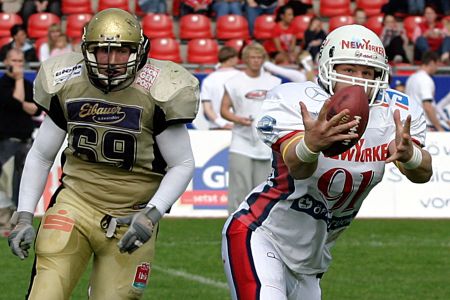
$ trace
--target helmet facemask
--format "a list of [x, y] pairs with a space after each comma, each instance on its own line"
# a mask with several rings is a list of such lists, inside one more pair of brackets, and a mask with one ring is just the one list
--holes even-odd
[[[111, 8], [98, 12], [84, 28], [81, 47], [83, 53], [89, 79], [94, 86], [106, 93], [121, 90], [129, 86], [133, 83], [137, 72], [145, 63], [149, 47], [145, 46], [149, 43], [144, 37], [139, 21], [132, 15], [126, 11], [114, 8]], [[130, 54], [127, 61], [123, 63], [111, 63], [111, 54], [113, 50], [123, 47], [130, 49]], [[98, 64], [97, 56], [97, 52], [101, 50], [106, 52], [107, 59], [107, 63]], [[100, 54], [105, 55], [103, 52]]]

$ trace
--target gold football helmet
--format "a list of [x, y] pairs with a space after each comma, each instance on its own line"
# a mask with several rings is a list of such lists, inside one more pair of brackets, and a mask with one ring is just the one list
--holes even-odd
[[[103, 10], [96, 14], [88, 24], [84, 28], [81, 46], [82, 51], [86, 65], [89, 78], [92, 84], [101, 90], [106, 93], [121, 90], [127, 87], [134, 81], [138, 68], [141, 68], [148, 52], [148, 41], [144, 36], [139, 21], [131, 14], [123, 10], [115, 8], [111, 8]], [[96, 51], [101, 47], [105, 47], [108, 52], [108, 58], [112, 47], [125, 47], [130, 47], [131, 53], [127, 62], [123, 64], [98, 64], [96, 56]], [[113, 70], [126, 69], [124, 74], [119, 75]]]

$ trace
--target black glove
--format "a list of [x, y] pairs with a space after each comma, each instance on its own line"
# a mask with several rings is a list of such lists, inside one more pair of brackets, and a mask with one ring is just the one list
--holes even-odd
[[15, 212], [11, 219], [11, 223], [15, 226], [8, 238], [8, 243], [13, 253], [23, 260], [29, 255], [28, 251], [34, 241], [36, 235], [35, 230], [32, 225], [33, 218], [33, 214], [29, 212], [21, 211], [23, 212]]
[[117, 245], [122, 253], [125, 252], [132, 253], [140, 247], [152, 237], [153, 231], [154, 226], [159, 220], [162, 216], [157, 209], [153, 206], [147, 206], [146, 208], [139, 212], [135, 214], [120, 218], [116, 219], [118, 226], [123, 225], [129, 225], [128, 229], [120, 240]]

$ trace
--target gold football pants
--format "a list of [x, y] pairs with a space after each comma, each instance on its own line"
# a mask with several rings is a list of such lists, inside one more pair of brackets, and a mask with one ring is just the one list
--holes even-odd
[[155, 227], [153, 237], [141, 247], [131, 254], [125, 253], [120, 253], [117, 243], [127, 229], [127, 227], [116, 228], [116, 235], [112, 238], [107, 238], [100, 224], [105, 215], [86, 203], [81, 199], [77, 198], [67, 189], [63, 189], [59, 194], [55, 205], [46, 211], [40, 226], [36, 241], [36, 274], [32, 280], [31, 290], [29, 299], [40, 300], [56, 300], [69, 299], [72, 292], [86, 268], [93, 255], [93, 266], [90, 278], [89, 299], [95, 300], [104, 299], [112, 300], [119, 299], [141, 299], [149, 279], [154, 252], [157, 227]]

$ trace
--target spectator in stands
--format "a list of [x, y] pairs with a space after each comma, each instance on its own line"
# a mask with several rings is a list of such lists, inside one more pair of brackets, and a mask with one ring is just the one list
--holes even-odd
[[218, 55], [219, 65], [215, 71], [211, 73], [202, 81], [200, 97], [204, 114], [209, 123], [209, 129], [230, 129], [233, 127], [233, 123], [231, 123], [221, 117], [220, 112], [221, 103], [224, 93], [224, 83], [240, 72], [235, 67], [239, 61], [237, 49], [229, 46], [223, 46], [219, 51]]
[[28, 41], [26, 31], [24, 25], [16, 24], [11, 27], [10, 31], [12, 38], [13, 36], [13, 41], [3, 46], [0, 50], [0, 61], [3, 61], [6, 57], [6, 55], [10, 49], [14, 48], [19, 49], [24, 53], [25, 60], [27, 63], [32, 62], [39, 62], [37, 57], [36, 52], [32, 43]]
[[398, 91], [404, 93], [405, 93], [405, 84], [400, 80], [396, 80], [394, 83], [393, 88]]
[[389, 0], [388, 3], [384, 4], [381, 9], [382, 13], [386, 14], [401, 15], [399, 16], [410, 15], [422, 15], [424, 10], [425, 4], [425, 0], [411, 0], [405, 1], [393, 0]]
[[394, 16], [390, 14], [386, 14], [383, 18], [383, 29], [380, 38], [385, 48], [387, 57], [388, 57], [389, 61], [399, 62], [403, 62], [408, 63], [409, 61], [405, 50], [408, 44], [408, 38], [405, 31], [402, 27], [398, 25], [396, 20]]
[[366, 24], [367, 20], [367, 15], [365, 11], [361, 8], [357, 8], [354, 12], [354, 16], [355, 24], [361, 25], [363, 26]]
[[23, 0], [2, 0], [0, 3], [2, 3], [2, 11], [6, 13], [13, 13], [15, 14], [20, 12], [22, 8], [23, 2]]
[[[0, 191], [0, 236], [7, 236], [10, 229], [9, 219], [13, 210], [17, 207], [19, 186], [22, 170], [26, 155], [30, 147], [32, 134], [35, 128], [32, 116], [37, 115], [41, 112], [33, 102], [33, 84], [24, 78], [24, 66], [25, 62], [23, 52], [17, 48], [12, 48], [7, 51], [6, 57], [3, 62], [6, 68], [6, 73], [0, 79], [0, 89], [1, 93], [0, 110]], [[4, 180], [8, 178], [12, 178], [12, 180]]]
[[147, 14], [149, 13], [153, 13], [166, 14], [167, 12], [167, 4], [166, 0], [138, 0], [138, 4], [142, 11]]
[[250, 35], [253, 35], [254, 24], [256, 19], [259, 15], [268, 14], [274, 14], [279, 2], [282, 4], [284, 0], [246, 0], [245, 11], [246, 11], [246, 15], [248, 22]]
[[50, 57], [53, 57], [58, 56], [62, 54], [71, 52], [72, 50], [68, 37], [64, 34], [60, 34], [56, 39], [54, 47], [51, 51], [50, 53]]
[[314, 14], [313, 5], [311, 4], [306, 3], [302, 0], [289, 0], [287, 3], [288, 6], [292, 7], [294, 12], [294, 16], [309, 14], [313, 15]]
[[30, 16], [35, 13], [47, 12], [55, 14], [60, 17], [62, 16], [61, 7], [61, 0], [25, 0], [22, 7], [22, 16], [24, 23], [25, 28], [27, 28], [27, 23]]
[[435, 7], [430, 5], [425, 6], [424, 21], [416, 27], [413, 38], [415, 46], [414, 53], [415, 59], [419, 59], [423, 53], [430, 50], [436, 52], [440, 55], [443, 62], [448, 62], [450, 57], [450, 38], [444, 23], [439, 20]]
[[264, 42], [264, 46], [269, 55], [272, 59], [279, 55], [283, 55], [289, 58], [289, 63], [295, 63], [296, 57], [298, 53], [296, 45], [296, 39], [295, 30], [292, 22], [294, 18], [293, 9], [289, 6], [285, 5], [281, 6], [277, 9], [275, 20], [276, 24], [272, 30], [272, 37]]
[[303, 49], [309, 51], [314, 61], [316, 60], [316, 57], [320, 50], [321, 45], [326, 36], [326, 32], [322, 29], [322, 21], [317, 17], [313, 17], [310, 21], [307, 29], [305, 32], [304, 36]]
[[242, 4], [241, 0], [214, 0], [212, 4], [212, 8], [215, 14], [215, 17], [218, 18], [224, 15], [232, 14], [237, 15], [243, 15]]
[[266, 72], [262, 72], [262, 66], [266, 58], [266, 52], [263, 46], [256, 43], [246, 45], [242, 53], [242, 58], [246, 66], [244, 70], [233, 77], [225, 83], [225, 92], [222, 100], [221, 109], [221, 114], [224, 119], [234, 123], [232, 131], [232, 139], [229, 151], [229, 175], [228, 208], [229, 213], [234, 212], [250, 190], [267, 178], [270, 172], [270, 167], [271, 149], [263, 144], [256, 131], [256, 127], [255, 120], [260, 112], [267, 91], [280, 84], [281, 80], [277, 77], [273, 76]]
[[263, 66], [264, 70], [278, 76], [282, 76], [292, 82], [298, 82], [313, 81], [315, 76], [314, 71], [314, 67], [312, 57], [308, 51], [302, 51], [299, 55], [297, 59], [298, 63], [296, 68], [292, 68], [283, 65], [289, 64], [288, 58], [284, 61], [277, 61], [273, 63], [269, 61], [264, 62]]
[[414, 101], [422, 105], [424, 111], [428, 129], [434, 131], [445, 131], [447, 130], [435, 108], [435, 84], [431, 76], [436, 73], [439, 60], [439, 56], [436, 52], [428, 51], [423, 54], [421, 66], [418, 71], [417, 71], [407, 79], [405, 93]]
[[210, 11], [210, 6], [212, 2], [212, 0], [181, 0], [180, 3], [180, 16], [183, 16], [189, 14], [200, 14], [209, 15]]
[[60, 24], [53, 24], [48, 28], [47, 37], [47, 42], [42, 43], [40, 47], [39, 48], [39, 58], [40, 62], [42, 62], [49, 58], [51, 50], [55, 47], [55, 44], [57, 39], [62, 33], [62, 29]]

